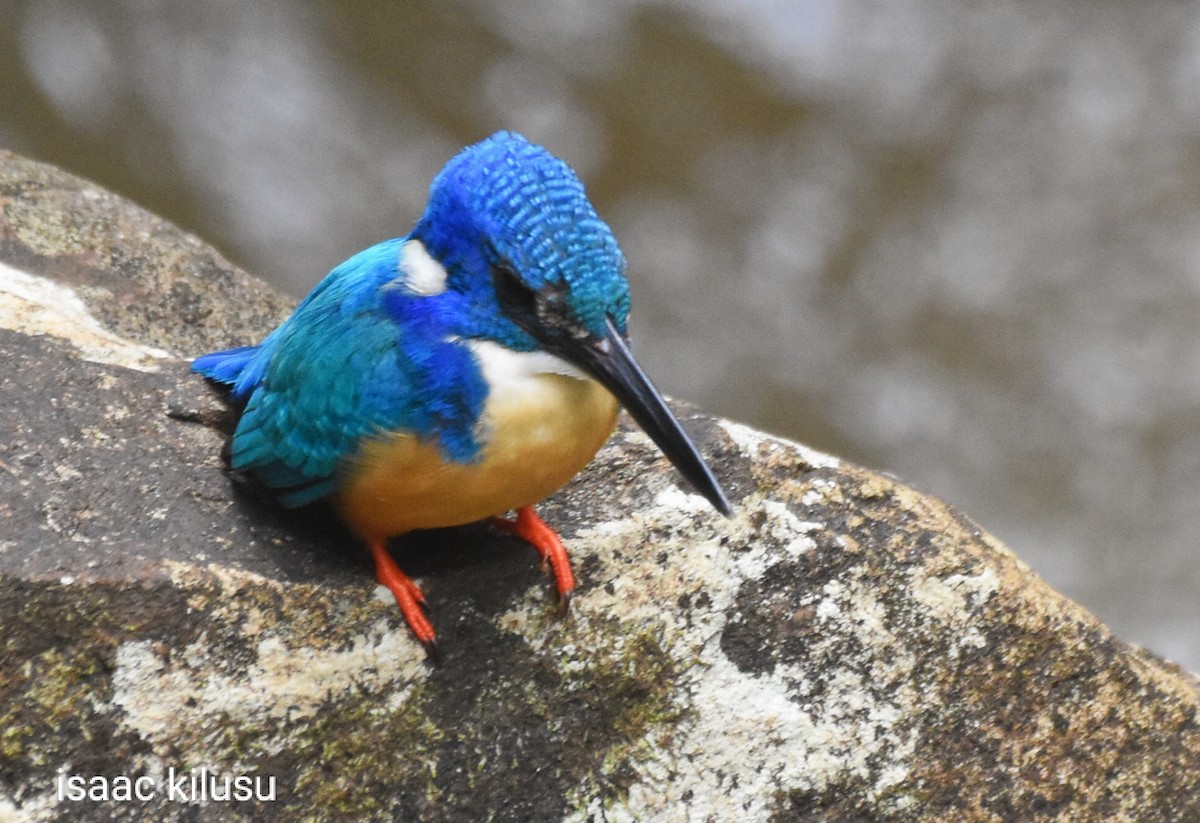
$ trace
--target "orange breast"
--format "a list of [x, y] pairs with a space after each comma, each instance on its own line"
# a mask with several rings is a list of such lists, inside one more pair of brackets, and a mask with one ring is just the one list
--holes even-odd
[[478, 433], [484, 445], [478, 458], [469, 464], [445, 462], [436, 445], [407, 433], [385, 434], [363, 443], [334, 501], [349, 526], [365, 540], [379, 539], [415, 529], [449, 526], [472, 522], [541, 501], [563, 485], [589, 462], [614, 428], [618, 405], [607, 389], [546, 354], [522, 355], [489, 343], [473, 345], [491, 387]]

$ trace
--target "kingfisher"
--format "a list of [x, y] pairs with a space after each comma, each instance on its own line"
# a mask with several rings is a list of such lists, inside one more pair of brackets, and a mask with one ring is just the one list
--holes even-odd
[[192, 370], [223, 386], [240, 413], [226, 453], [231, 470], [267, 488], [284, 508], [327, 501], [370, 552], [378, 581], [390, 590], [412, 633], [436, 662], [438, 650], [424, 594], [388, 553], [388, 539], [413, 530], [448, 527], [486, 520], [532, 544], [555, 579], [561, 614], [568, 606], [576, 583], [563, 542], [532, 508], [583, 469], [614, 430], [619, 406], [624, 407], [690, 484], [726, 517], [732, 508], [720, 484], [632, 354], [628, 336], [630, 297], [625, 260], [609, 226], [597, 215], [580, 180], [566, 163], [516, 133], [502, 131], [457, 153], [433, 179], [425, 211], [409, 234], [369, 247], [336, 266], [262, 343], [206, 354], [193, 360]]

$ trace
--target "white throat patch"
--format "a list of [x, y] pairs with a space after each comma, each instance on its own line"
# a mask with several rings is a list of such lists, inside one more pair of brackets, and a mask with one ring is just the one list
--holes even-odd
[[491, 387], [506, 390], [512, 387], [523, 386], [539, 375], [558, 374], [581, 380], [590, 380], [589, 376], [571, 364], [545, 351], [516, 352], [491, 341], [481, 340], [469, 340], [468, 344], [477, 357], [487, 381]]
[[430, 296], [442, 293], [446, 290], [447, 273], [444, 267], [430, 255], [424, 245], [419, 240], [411, 239], [403, 244], [399, 267], [404, 276], [404, 285], [410, 291], [418, 295]]

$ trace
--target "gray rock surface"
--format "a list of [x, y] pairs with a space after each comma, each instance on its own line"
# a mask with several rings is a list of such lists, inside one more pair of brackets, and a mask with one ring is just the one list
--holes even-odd
[[[738, 425], [680, 410], [737, 503], [736, 517], [723, 521], [684, 488], [644, 435], [624, 425], [585, 472], [541, 508], [571, 550], [581, 583], [569, 620], [555, 619], [552, 588], [523, 544], [477, 527], [410, 535], [394, 546], [403, 566], [421, 579], [442, 638], [444, 665], [431, 668], [353, 540], [322, 509], [286, 514], [229, 483], [217, 458], [229, 417], [219, 399], [180, 359], [215, 346], [255, 340], [287, 311], [283, 301], [195, 240], [121, 200], [53, 169], [0, 152], [0, 635], [0, 821], [21, 820], [997, 820], [1200, 820], [1200, 682], [1171, 664], [1122, 642], [1082, 609], [1053, 591], [994, 539], [947, 505], [891, 479]], [[200, 800], [170, 780], [203, 770], [220, 777], [272, 778], [273, 799]], [[140, 776], [149, 799], [71, 800], [72, 780], [96, 777], [113, 794]]]

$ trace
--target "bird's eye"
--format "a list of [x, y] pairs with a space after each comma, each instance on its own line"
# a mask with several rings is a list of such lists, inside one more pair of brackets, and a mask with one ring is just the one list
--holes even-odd
[[527, 285], [507, 263], [500, 262], [491, 266], [494, 289], [503, 312], [519, 325], [523, 326], [535, 320], [538, 314], [537, 305], [538, 300], [537, 293]]
[[490, 265], [495, 291], [503, 313], [528, 332], [536, 328], [543, 333], [554, 331], [575, 334], [576, 324], [571, 315], [569, 302], [567, 298], [568, 287], [562, 283], [548, 283], [540, 290], [533, 290], [508, 263], [501, 262]]
[[546, 284], [539, 292], [535, 292], [538, 317], [544, 324], [555, 327], [564, 327], [571, 324], [570, 307], [568, 299], [568, 287], [562, 282]]

